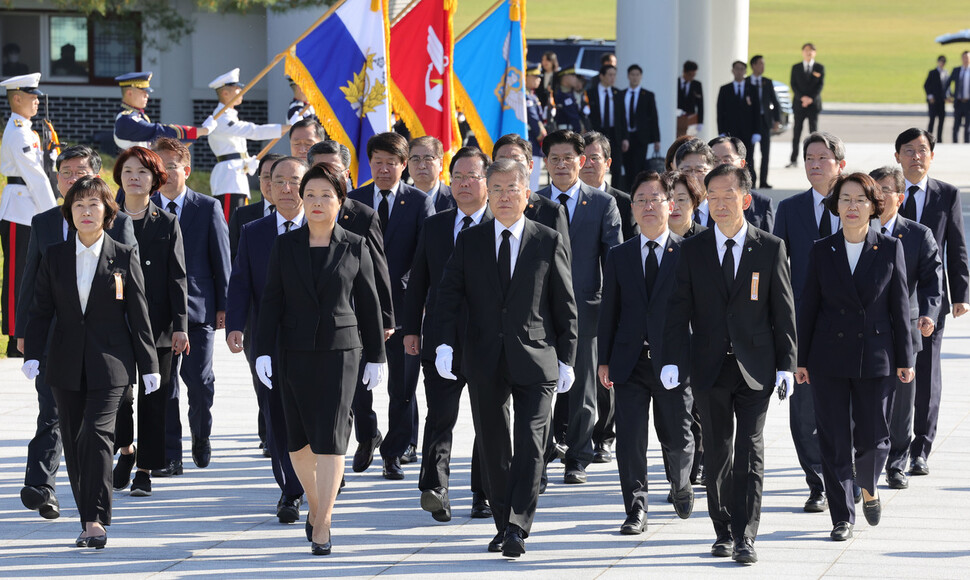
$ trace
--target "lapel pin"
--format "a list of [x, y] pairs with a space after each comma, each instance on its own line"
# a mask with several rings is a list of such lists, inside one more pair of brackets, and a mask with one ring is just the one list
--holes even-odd
[[902, 234], [898, 234], [897, 236], [900, 240], [903, 237]]
[[752, 251], [752, 247], [748, 246], [750, 247], [747, 247], [747, 251], [750, 252]]
[[404, 205], [405, 201], [403, 200], [401, 200], [400, 203], [400, 205]]
[[668, 253], [672, 253], [673, 252], [673, 248], [668, 248], [667, 251]]
[[348, 215], [344, 215], [343, 218], [345, 220], [349, 219], [349, 216]]
[[527, 206], [531, 209], [534, 208], [534, 204], [529, 204], [529, 206]]
[[874, 250], [878, 250], [878, 245], [874, 245], [873, 248]]
[[583, 200], [582, 203], [582, 205], [587, 205], [587, 201]]

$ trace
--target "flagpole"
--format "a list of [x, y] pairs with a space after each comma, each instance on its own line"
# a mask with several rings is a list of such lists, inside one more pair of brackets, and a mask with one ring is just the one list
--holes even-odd
[[396, 17], [389, 23], [392, 27], [416, 6], [422, 0], [412, 0], [404, 9], [400, 11]]
[[273, 60], [261, 71], [224, 107], [217, 113], [213, 115], [213, 119], [218, 119], [227, 109], [231, 108], [240, 101], [245, 94], [260, 80], [281, 61], [285, 58], [286, 54], [297, 44], [305, 38], [317, 27], [325, 20], [333, 14], [346, 0], [340, 0], [335, 3], [303, 33], [295, 40], [283, 51], [275, 56]]
[[505, 2], [505, 0], [499, 0], [487, 10], [469, 26], [457, 37], [454, 40], [455, 44], [493, 13], [499, 6]]
[[[255, 156], [257, 159], [261, 159], [280, 141], [282, 137], [280, 136], [272, 140]], [[298, 113], [301, 117], [311, 106], [308, 102]]]

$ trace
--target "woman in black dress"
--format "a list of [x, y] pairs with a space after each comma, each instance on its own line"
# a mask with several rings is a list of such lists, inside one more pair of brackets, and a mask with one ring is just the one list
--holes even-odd
[[671, 231], [686, 239], [707, 228], [694, 221], [694, 212], [703, 199], [701, 186], [694, 177], [689, 174], [675, 170], [667, 172], [663, 176], [668, 185], [668, 189], [673, 188], [674, 208], [669, 215], [668, 226]]
[[308, 499], [307, 535], [314, 555], [327, 555], [331, 549], [331, 520], [334, 503], [343, 474], [343, 466], [352, 424], [350, 409], [356, 386], [361, 355], [366, 362], [362, 381], [371, 389], [383, 383], [386, 374], [383, 329], [373, 267], [366, 240], [336, 225], [336, 218], [347, 193], [343, 175], [335, 166], [325, 163], [312, 167], [301, 180], [300, 194], [304, 201], [306, 224], [301, 228], [278, 237], [271, 254], [257, 330], [255, 371], [267, 388], [274, 388], [273, 371], [278, 372], [287, 430], [287, 441], [292, 463]]

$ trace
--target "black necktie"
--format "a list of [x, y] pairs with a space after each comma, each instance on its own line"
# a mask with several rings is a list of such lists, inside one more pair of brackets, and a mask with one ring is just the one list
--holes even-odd
[[608, 87], [605, 92], [605, 98], [604, 117], [602, 125], [607, 128], [612, 127], [612, 123], [613, 119], [611, 103], [612, 98], [611, 92]]
[[915, 221], [917, 220], [915, 195], [920, 189], [918, 185], [912, 185], [908, 190], [909, 195], [906, 200], [901, 212], [903, 216], [911, 220]]
[[882, 226], [881, 229], [881, 234], [886, 235], [887, 233], [887, 228], [884, 226]]
[[511, 230], [504, 230], [502, 233], [502, 240], [500, 244], [498, 255], [499, 280], [503, 296], [507, 293], [511, 278], [511, 248], [510, 244]]
[[645, 284], [647, 296], [650, 297], [658, 275], [659, 265], [656, 256], [655, 251], [659, 244], [655, 241], [651, 240], [647, 242], [648, 251], [644, 261]]
[[722, 260], [722, 270], [727, 287], [729, 292], [733, 286], [735, 274], [735, 262], [733, 252], [733, 248], [736, 244], [733, 239], [727, 239], [725, 242], [725, 249], [724, 256]]
[[382, 198], [378, 206], [378, 213], [382, 231], [386, 231], [389, 219], [389, 205], [388, 198], [391, 192], [390, 190], [379, 190]]
[[466, 229], [471, 226], [473, 221], [472, 217], [468, 216], [465, 216], [462, 220], [462, 224], [460, 230], [461, 231], [465, 230]]
[[276, 208], [275, 204], [271, 204], [270, 203], [269, 208], [270, 215], [274, 215], [276, 212]]
[[173, 201], [169, 201], [166, 207], [168, 211], [177, 217], [178, 216], [177, 211], [177, 204]]
[[739, 100], [743, 97], [740, 84], [740, 83], [735, 82], [735, 87], [736, 95]]
[[285, 232], [289, 232], [293, 226], [294, 222], [290, 220], [286, 220], [283, 225], [285, 230]]
[[558, 200], [563, 207], [566, 213], [567, 225], [570, 221], [570, 214], [567, 203], [570, 198], [570, 196], [565, 193], [563, 193], [558, 196]]
[[831, 214], [828, 208], [823, 206], [824, 207], [818, 229], [820, 238], [823, 238], [832, 235], [831, 222]]
[[632, 130], [636, 130], [636, 102], [638, 90], [631, 89], [632, 93], [630, 111], [628, 111], [628, 115], [630, 120], [629, 125]]

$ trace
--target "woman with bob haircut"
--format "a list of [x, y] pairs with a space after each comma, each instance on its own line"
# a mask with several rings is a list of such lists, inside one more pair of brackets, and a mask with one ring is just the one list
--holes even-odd
[[672, 198], [674, 205], [668, 220], [668, 226], [673, 232], [686, 239], [707, 229], [706, 227], [694, 221], [694, 212], [704, 198], [702, 187], [692, 175], [674, 170], [662, 174], [667, 189], [672, 191]]

